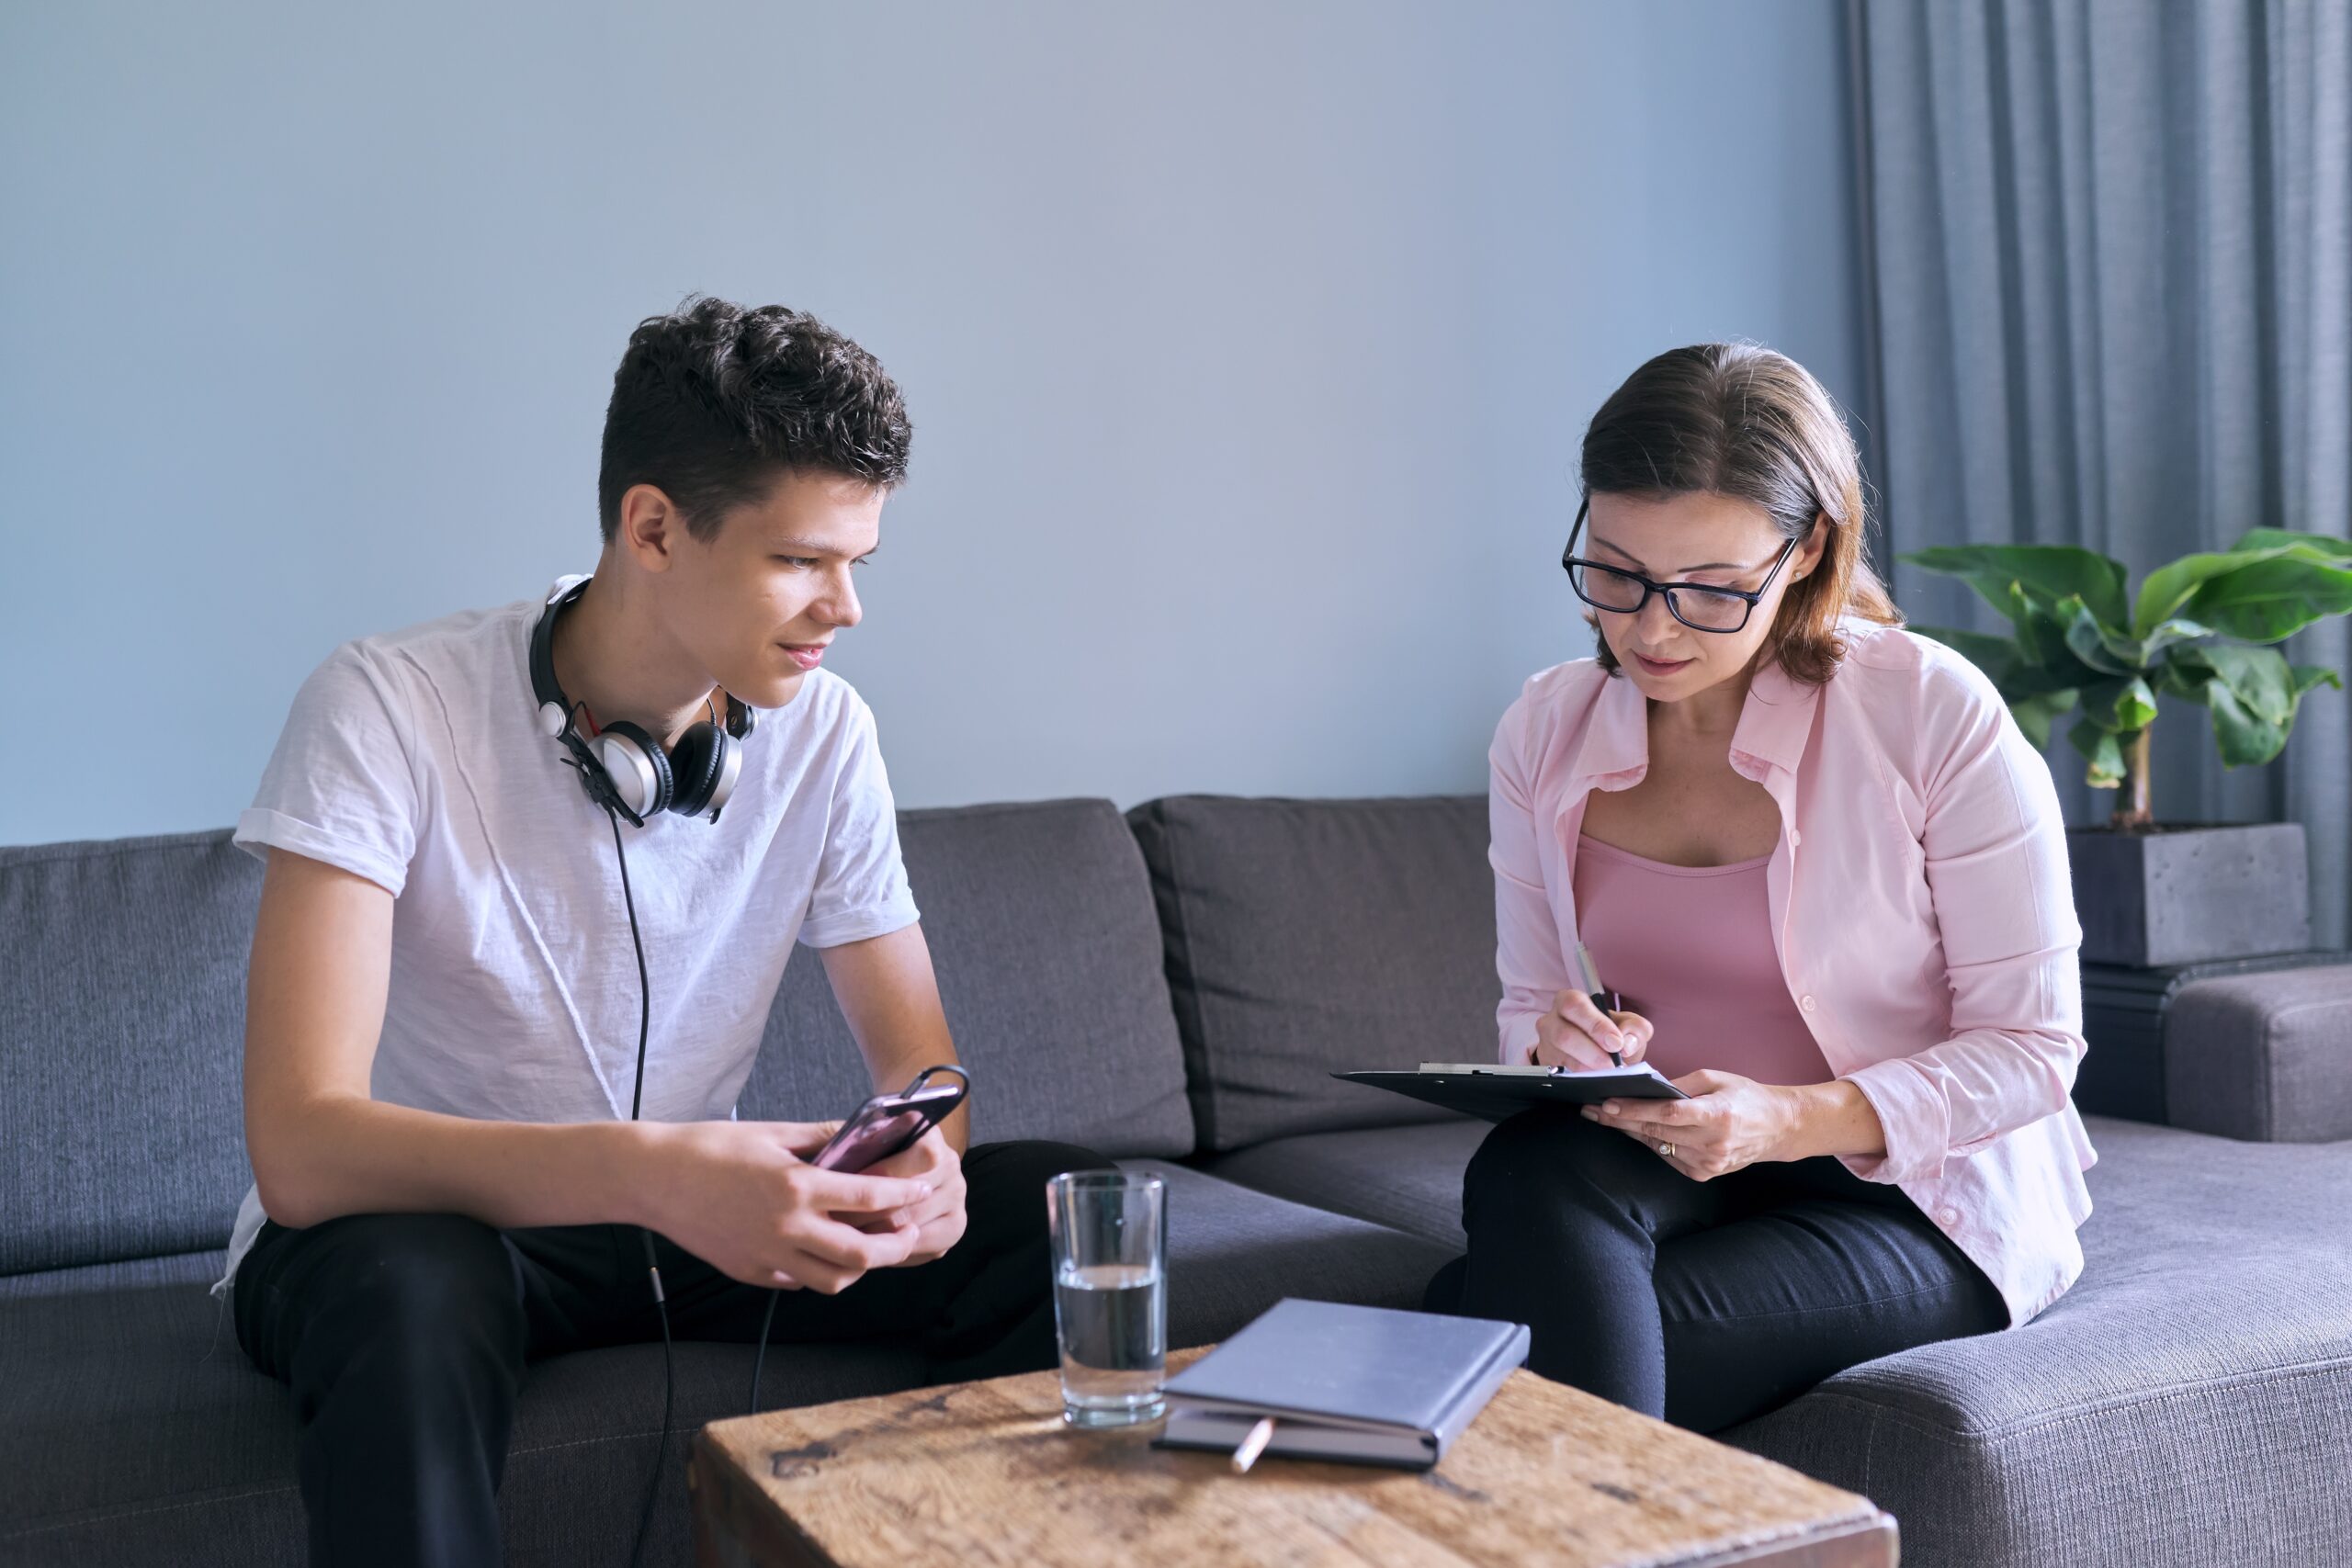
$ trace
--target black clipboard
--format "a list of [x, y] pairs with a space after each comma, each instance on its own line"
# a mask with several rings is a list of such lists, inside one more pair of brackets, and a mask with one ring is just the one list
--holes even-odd
[[1640, 1067], [1586, 1073], [1556, 1071], [1542, 1074], [1491, 1072], [1474, 1067], [1459, 1072], [1377, 1070], [1333, 1073], [1333, 1077], [1386, 1089], [1458, 1112], [1498, 1122], [1531, 1108], [1547, 1105], [1588, 1105], [1611, 1099], [1668, 1100], [1690, 1097], [1653, 1072]]

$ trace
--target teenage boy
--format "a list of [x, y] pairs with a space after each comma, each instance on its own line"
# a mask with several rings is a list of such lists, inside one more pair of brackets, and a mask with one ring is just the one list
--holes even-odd
[[245, 1064], [245, 1131], [255, 1183], [238, 1215], [227, 1280], [241, 1344], [258, 1367], [289, 1384], [303, 1427], [299, 1467], [314, 1562], [495, 1563], [501, 1553], [497, 1492], [524, 1366], [557, 1353], [660, 1337], [649, 1249], [676, 1337], [753, 1341], [773, 1302], [777, 1343], [903, 1336], [942, 1381], [1046, 1367], [1054, 1359], [1042, 1187], [1055, 1172], [1107, 1164], [1083, 1149], [1033, 1142], [967, 1149], [962, 1111], [904, 1154], [854, 1176], [806, 1163], [831, 1127], [731, 1120], [794, 942], [817, 949], [878, 1089], [956, 1059], [896, 840], [894, 809], [868, 709], [820, 660], [862, 614], [851, 573], [876, 547], [884, 500], [905, 477], [911, 432], [899, 390], [870, 355], [804, 313], [702, 299], [639, 325], [617, 370], [603, 440], [597, 570], [539, 598], [345, 644], [305, 682], [236, 840], [267, 863], [251, 961]]

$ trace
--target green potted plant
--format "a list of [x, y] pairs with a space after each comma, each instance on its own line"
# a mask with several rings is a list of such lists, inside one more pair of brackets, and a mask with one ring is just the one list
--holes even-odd
[[2232, 826], [2158, 823], [2153, 811], [2149, 739], [2162, 698], [2181, 698], [2206, 707], [2225, 767], [2267, 763], [2281, 751], [2303, 695], [2320, 684], [2343, 687], [2335, 671], [2290, 663], [2273, 645], [2318, 619], [2352, 611], [2352, 539], [2256, 527], [2226, 551], [2188, 555], [2149, 573], [2131, 598], [2122, 564], [2087, 549], [2059, 546], [1964, 546], [1922, 549], [1901, 559], [1965, 580], [2011, 622], [2010, 637], [1920, 626], [1912, 629], [1953, 647], [1987, 673], [2036, 747], [2046, 746], [2052, 723], [2080, 707], [2067, 738], [2087, 761], [2087, 783], [2120, 792], [2108, 825], [2069, 833], [2085, 961], [2151, 966], [2294, 950], [2309, 946], [2308, 869], [2301, 824]]

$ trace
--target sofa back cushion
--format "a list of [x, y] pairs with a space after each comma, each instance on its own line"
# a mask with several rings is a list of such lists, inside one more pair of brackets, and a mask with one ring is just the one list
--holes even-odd
[[1414, 1066], [1423, 1060], [1487, 1061], [1495, 1055], [1495, 924], [1483, 796], [1314, 801], [1193, 796], [1150, 801], [1128, 814], [1152, 876], [1196, 1122], [1204, 1149], [1230, 1150], [1286, 1134], [1443, 1119], [1448, 1113], [1394, 1094], [1333, 1079], [1333, 1071]]
[[0, 849], [0, 1097], [7, 1127], [0, 1149], [0, 1275], [221, 1247], [250, 1177], [243, 1154], [241, 1093], [245, 971], [262, 868], [220, 831]]
[[[908, 811], [900, 816], [901, 846], [959, 1055], [973, 1075], [972, 1131], [976, 1141], [1041, 1137], [1071, 1141], [1118, 1157], [1186, 1155], [1193, 1145], [1183, 1060], [1160, 962], [1160, 936], [1143, 859], [1114, 805], [1102, 799]], [[828, 987], [820, 953], [803, 947], [789, 960], [739, 1113], [746, 1119], [822, 1121], [844, 1116], [871, 1090], [863, 1061]]]
[[[223, 1246], [250, 1173], [243, 1150], [241, 1100], [244, 981], [262, 866], [216, 830], [167, 837], [0, 849], [0, 1078], [9, 1130], [0, 1145], [0, 1276]], [[976, 1075], [975, 1131], [982, 1139], [1057, 1135], [1119, 1155], [1177, 1156], [1193, 1148], [1182, 1054], [1170, 1010], [1148, 878], [1132, 837], [1108, 801], [904, 813], [903, 844], [960, 1052]], [[788, 965], [741, 1113], [820, 1120], [843, 1115], [868, 1090], [865, 1074], [813, 952], [798, 950]]]

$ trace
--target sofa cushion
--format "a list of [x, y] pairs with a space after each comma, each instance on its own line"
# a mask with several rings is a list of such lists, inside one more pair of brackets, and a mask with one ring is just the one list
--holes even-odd
[[2352, 1533], [2352, 1490], [2344, 1472], [2352, 1427], [2352, 1145], [2248, 1145], [2177, 1130], [2095, 1117], [2088, 1124], [2101, 1160], [2086, 1176], [2097, 1210], [2082, 1228], [2085, 1276], [2033, 1323], [2002, 1333], [1928, 1346], [1853, 1368], [1778, 1411], [1719, 1436], [1873, 1499], [1901, 1519], [1905, 1568], [1953, 1565], [2299, 1562], [2338, 1562]]
[[[294, 1473], [299, 1431], [287, 1391], [251, 1367], [207, 1287], [223, 1260], [213, 1252], [0, 1280], [0, 1562], [69, 1566], [139, 1562], [300, 1565], [304, 1560], [304, 1516]], [[622, 1564], [636, 1524], [662, 1415], [662, 1353], [651, 1344], [583, 1352], [537, 1363], [526, 1377], [501, 1494], [509, 1562], [518, 1565]], [[1170, 1342], [1177, 1348], [1223, 1338], [1286, 1293], [1393, 1306], [1413, 1305], [1446, 1251], [1368, 1224], [1301, 1207], [1158, 1161], [1139, 1163], [1169, 1181]], [[706, 1422], [742, 1412], [752, 1359], [747, 1346], [679, 1343], [673, 1449], [645, 1562], [683, 1565], [690, 1560], [684, 1465], [693, 1434]], [[921, 1361], [890, 1344], [771, 1346], [763, 1378], [763, 1406], [815, 1403], [917, 1386]]]
[[[2352, 1494], [2341, 1469], [2352, 1438], [2352, 1143], [2298, 1148], [2241, 1145], [2193, 1134], [2095, 1117], [2088, 1125], [2102, 1158], [2087, 1176], [2098, 1209], [2082, 1230], [2086, 1272], [2065, 1297], [2024, 1328], [1907, 1351], [1842, 1372], [1784, 1408], [1719, 1437], [1871, 1497], [1901, 1519], [1905, 1564], [2217, 1563], [2245, 1562], [2256, 1540], [2281, 1543], [2267, 1562], [2331, 1562], [2352, 1534]], [[1293, 1136], [1199, 1162], [1220, 1177], [1391, 1225], [1458, 1250], [1461, 1176], [1487, 1125], [1462, 1122]]]
[[0, 1072], [13, 1133], [0, 1143], [0, 1275], [190, 1250], [220, 1243], [249, 1179], [242, 1138], [241, 1079], [244, 979], [261, 868], [215, 832], [0, 849], [0, 936], [8, 951], [0, 967]]
[[1437, 1120], [1448, 1113], [1398, 1095], [1332, 1079], [1333, 1071], [1414, 1066], [1425, 1059], [1488, 1061], [1495, 1054], [1495, 927], [1483, 797], [1315, 801], [1180, 796], [1148, 802], [1128, 814], [1152, 875], [1196, 1122], [1203, 1148], [1224, 1151], [1289, 1134]]
[[1195, 1163], [1218, 1178], [1300, 1202], [1383, 1224], [1438, 1244], [1451, 1257], [1467, 1247], [1461, 1219], [1464, 1174], [1470, 1159], [1493, 1125], [1482, 1120], [1454, 1118], [1441, 1122], [1404, 1126], [1304, 1134], [1274, 1140], [1235, 1152], [1204, 1156]]
[[[0, 1563], [302, 1563], [306, 1534], [295, 1469], [299, 1432], [288, 1391], [250, 1365], [220, 1305], [206, 1293], [224, 1258], [214, 1252], [0, 1280]], [[557, 1565], [623, 1560], [636, 1523], [662, 1416], [662, 1364], [659, 1346], [637, 1346], [557, 1358], [531, 1369], [518, 1409], [502, 1494], [511, 1563]], [[751, 1358], [743, 1346], [682, 1343], [676, 1347], [676, 1430], [680, 1436], [646, 1561], [684, 1564], [688, 1559], [683, 1463], [684, 1438], [707, 1421], [742, 1411]], [[915, 1386], [922, 1375], [920, 1358], [890, 1345], [845, 1344], [815, 1348], [771, 1348], [763, 1380], [763, 1404], [803, 1404]]]
[[[1117, 1156], [1184, 1154], [1193, 1146], [1182, 1052], [1160, 966], [1160, 940], [1144, 863], [1115, 808], [1106, 800], [1081, 800], [904, 812], [900, 819], [901, 846], [959, 1055], [971, 1071], [974, 1142], [1049, 1137]], [[815, 952], [803, 947], [789, 961], [768, 1021], [760, 1058], [738, 1104], [741, 1116], [773, 1120], [827, 1120], [845, 1115], [871, 1090], [866, 1073]]]
[[[0, 921], [12, 961], [0, 966], [0, 1064], [16, 1119], [42, 1135], [0, 1141], [0, 1275], [175, 1253], [218, 1245], [251, 1178], [243, 1148], [241, 1096], [244, 978], [262, 869], [220, 830], [175, 836], [0, 849]], [[1140, 855], [1114, 807], [1096, 801], [904, 813], [900, 831], [959, 1048], [976, 1070], [975, 1122], [982, 1139], [1055, 1136], [1123, 1154], [1182, 1154], [1193, 1146], [1181, 1052], [1160, 969], [1159, 936]], [[743, 1113], [819, 1120], [842, 1115], [868, 1090], [865, 1077], [812, 951], [798, 950], [786, 970]], [[1054, 1093], [991, 1094], [1017, 1059], [1020, 1082]]]
[[1129, 1168], [1159, 1174], [1166, 1182], [1169, 1222], [1169, 1334], [1171, 1348], [1221, 1341], [1286, 1295], [1390, 1307], [1418, 1309], [1429, 1280], [1455, 1253], [1452, 1248], [1379, 1225], [1260, 1192], [1166, 1161], [1125, 1161]]

